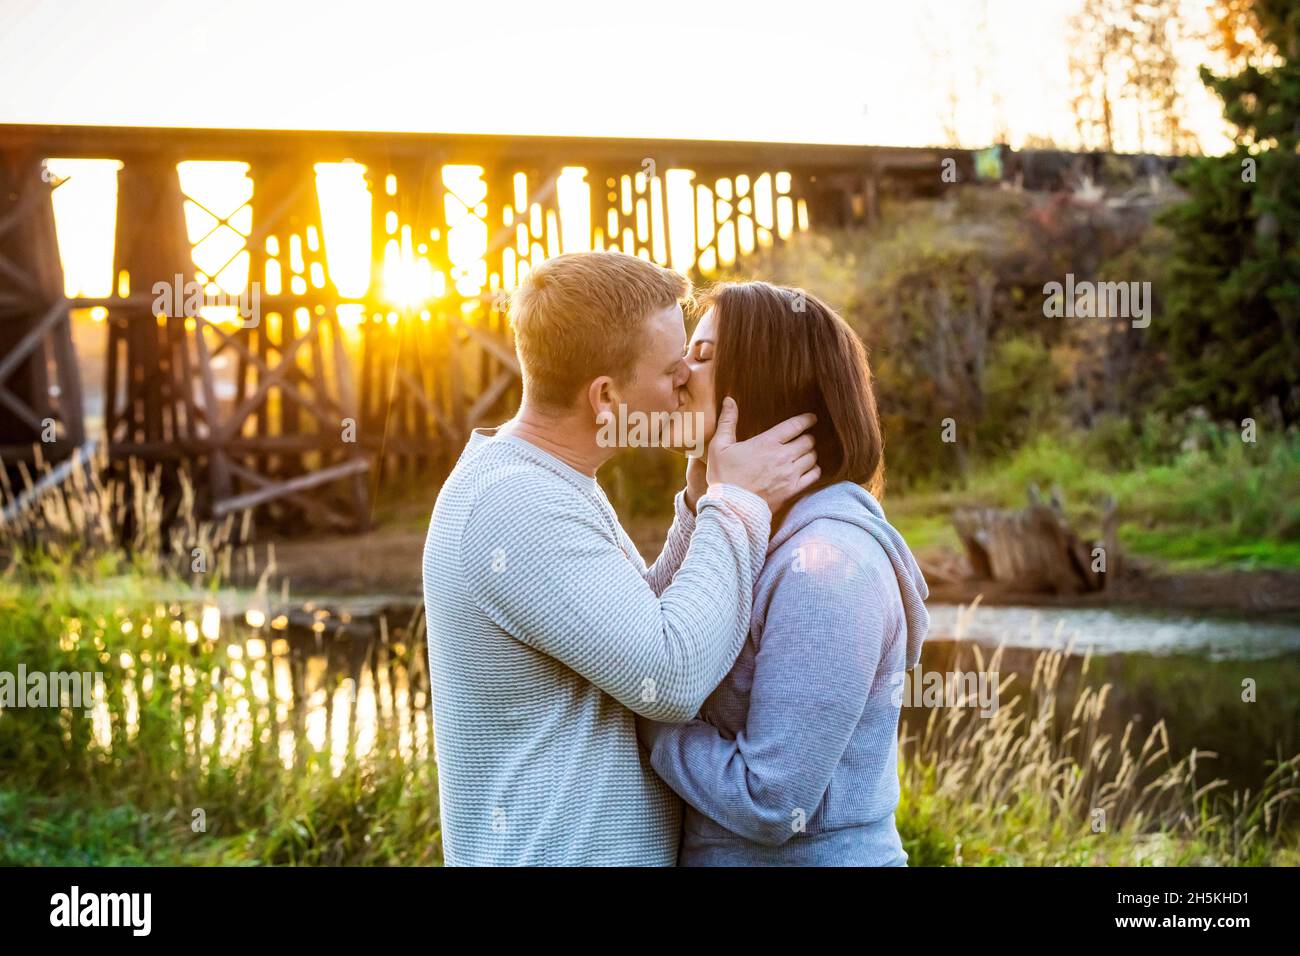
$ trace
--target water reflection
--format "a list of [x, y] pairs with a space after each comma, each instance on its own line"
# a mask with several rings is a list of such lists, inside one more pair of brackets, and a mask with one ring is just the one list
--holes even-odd
[[1269, 658], [1300, 650], [1300, 623], [1293, 620], [1200, 615], [1194, 616], [1166, 609], [998, 606], [970, 607], [947, 604], [930, 604], [931, 634], [938, 638], [950, 638], [1034, 649], [1063, 649], [1073, 641], [1078, 654], [1090, 649], [1097, 654], [1136, 653], [1161, 654], [1198, 653], [1210, 660]]
[[[120, 721], [123, 742], [133, 745], [141, 734], [141, 697], [150, 701], [157, 713], [157, 700], [170, 696], [180, 738], [188, 752], [204, 764], [214, 756], [224, 764], [233, 764], [257, 746], [274, 747], [282, 766], [289, 770], [311, 753], [328, 755], [332, 773], [341, 774], [351, 758], [364, 764], [386, 745], [404, 760], [431, 758], [429, 687], [422, 626], [416, 614], [407, 625], [391, 629], [387, 615], [359, 620], [307, 602], [290, 610], [276, 609], [270, 616], [251, 608], [232, 616], [213, 603], [195, 607], [159, 607], [137, 636], [147, 639], [161, 618], [193, 653], [191, 660], [176, 660], [166, 653], [119, 651], [111, 661], [119, 667], [121, 700], [109, 701], [99, 692], [92, 705], [93, 745], [108, 754], [114, 749], [114, 724]], [[69, 636], [83, 631], [82, 621], [68, 622]], [[121, 624], [124, 635], [135, 628], [131, 619]], [[101, 647], [100, 622], [96, 622], [95, 647]]]

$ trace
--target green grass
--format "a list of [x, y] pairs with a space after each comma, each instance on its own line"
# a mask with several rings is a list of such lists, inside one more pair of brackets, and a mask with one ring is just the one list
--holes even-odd
[[914, 552], [923, 553], [941, 549], [961, 551], [961, 543], [951, 523], [950, 511], [964, 502], [962, 496], [948, 492], [913, 492], [905, 495], [888, 495], [883, 503], [888, 519], [902, 535]]
[[1040, 435], [1006, 459], [977, 468], [961, 489], [920, 489], [887, 497], [887, 514], [916, 550], [960, 547], [948, 519], [953, 508], [972, 504], [1016, 508], [1025, 506], [1030, 483], [1045, 492], [1054, 487], [1061, 489], [1066, 510], [1082, 534], [1095, 537], [1100, 531], [1101, 504], [1106, 497], [1113, 497], [1118, 505], [1120, 543], [1129, 553], [1185, 569], [1213, 567], [1260, 568], [1300, 568], [1300, 435], [1263, 436], [1256, 444], [1242, 442], [1235, 432], [1208, 429], [1197, 448], [1176, 452], [1160, 463], [1108, 460], [1095, 437], [1086, 434]]
[[301, 773], [296, 780], [288, 773], [273, 785], [256, 784], [252, 793], [236, 794], [205, 808], [204, 829], [196, 830], [195, 808], [179, 805], [164, 783], [151, 795], [138, 789], [128, 795], [102, 795], [92, 798], [62, 789], [42, 793], [8, 780], [0, 788], [0, 865], [83, 866], [178, 865], [436, 865], [441, 863], [441, 837], [437, 813], [437, 788], [434, 768], [389, 764], [363, 771], [353, 767], [337, 778], [325, 771]]
[[[265, 864], [429, 864], [441, 861], [436, 776], [433, 761], [400, 745], [396, 725], [379, 720], [375, 746], [362, 758], [348, 751], [338, 766], [328, 748], [318, 752], [300, 735], [289, 767], [280, 753], [279, 736], [293, 721], [256, 702], [254, 684], [268, 675], [263, 662], [231, 655], [226, 644], [201, 632], [201, 601], [161, 602], [153, 595], [177, 588], [173, 582], [119, 574], [108, 587], [66, 567], [0, 576], [0, 672], [97, 672], [104, 675], [103, 715], [89, 720], [78, 710], [35, 707], [0, 709], [0, 864], [260, 863]], [[205, 741], [198, 731], [206, 713], [237, 713], [241, 707], [251, 720], [249, 745], [223, 753], [218, 737]]]
[[72, 794], [52, 797], [27, 790], [0, 788], [0, 866], [110, 866], [242, 863], [238, 847], [227, 856], [215, 841], [199, 840], [176, 809], [152, 813], [123, 802], [112, 806], [81, 805]]

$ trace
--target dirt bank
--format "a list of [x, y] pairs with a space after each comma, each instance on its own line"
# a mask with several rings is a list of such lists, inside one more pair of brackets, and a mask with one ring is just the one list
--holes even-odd
[[1018, 591], [1014, 588], [985, 581], [967, 581], [937, 584], [931, 588], [930, 600], [945, 603], [968, 603], [980, 594], [984, 604], [995, 605], [1097, 607], [1114, 606], [1138, 606], [1172, 608], [1210, 613], [1280, 616], [1300, 615], [1300, 572], [1277, 570], [1231, 570], [1167, 571], [1153, 566], [1141, 569], [1128, 569], [1106, 590], [1091, 594], [1059, 596]]
[[[1056, 606], [1146, 605], [1212, 612], [1259, 614], [1300, 614], [1300, 571], [1262, 570], [1214, 570], [1170, 572], [1149, 564], [1131, 562], [1108, 590], [1096, 594], [1060, 597], [1024, 592], [982, 581], [943, 581], [932, 575], [931, 600], [963, 604], [982, 594], [984, 604]], [[278, 572], [288, 577], [296, 592], [347, 594], [385, 593], [418, 596], [421, 592], [421, 559], [426, 529], [415, 525], [381, 529], [362, 535], [283, 540], [273, 543]], [[652, 559], [661, 542], [663, 531], [654, 522], [628, 527], [643, 554]], [[952, 567], [952, 555], [921, 555], [923, 565]]]

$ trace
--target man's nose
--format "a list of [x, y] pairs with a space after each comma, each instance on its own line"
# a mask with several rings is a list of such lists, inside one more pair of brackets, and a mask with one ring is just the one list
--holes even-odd
[[691, 376], [691, 370], [688, 362], [683, 361], [680, 365], [678, 375], [677, 388], [685, 388]]

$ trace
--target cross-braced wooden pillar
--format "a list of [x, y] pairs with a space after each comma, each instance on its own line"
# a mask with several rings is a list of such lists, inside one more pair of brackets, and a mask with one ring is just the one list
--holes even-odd
[[85, 441], [81, 385], [72, 338], [69, 305], [65, 298], [51, 202], [52, 191], [59, 186], [38, 155], [28, 151], [0, 154], [0, 454], [6, 461], [31, 458], [33, 444], [42, 443], [42, 456], [48, 460], [65, 458]]

